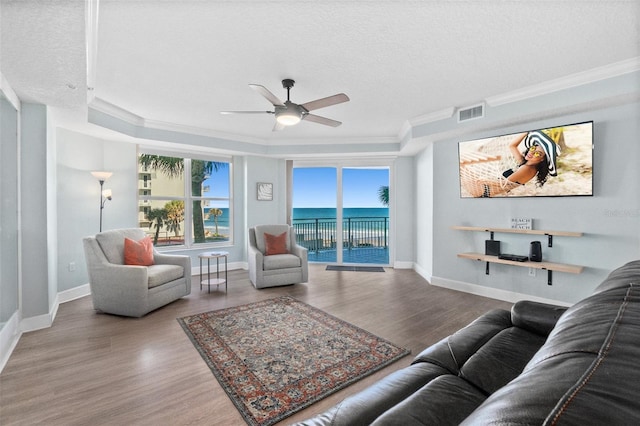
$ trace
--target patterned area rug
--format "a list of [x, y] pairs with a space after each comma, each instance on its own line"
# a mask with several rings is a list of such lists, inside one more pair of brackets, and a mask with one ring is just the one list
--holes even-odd
[[254, 303], [180, 318], [179, 322], [207, 364], [248, 424], [264, 426], [273, 424], [407, 355], [409, 351], [291, 297], [285, 296]]

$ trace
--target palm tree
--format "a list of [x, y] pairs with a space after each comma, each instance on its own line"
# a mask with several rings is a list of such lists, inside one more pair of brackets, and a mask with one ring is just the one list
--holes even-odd
[[153, 244], [157, 245], [160, 230], [163, 228], [167, 215], [167, 210], [163, 209], [156, 208], [149, 211], [147, 215], [147, 219], [149, 220], [149, 226], [150, 230], [153, 226], [155, 228], [155, 232]]
[[378, 198], [381, 203], [386, 206], [390, 205], [389, 204], [389, 187], [387, 186], [381, 186], [378, 191]]
[[207, 215], [208, 217], [213, 216], [214, 221], [215, 225], [215, 236], [219, 236], [220, 235], [218, 229], [218, 217], [222, 215], [223, 211], [217, 208], [213, 208], [208, 211]]
[[[139, 164], [151, 169], [154, 169], [161, 172], [170, 178], [180, 177], [184, 171], [184, 160], [180, 158], [146, 154], [141, 154], [139, 158]], [[227, 163], [221, 162], [215, 162], [200, 160], [192, 160], [191, 165], [191, 177], [192, 197], [200, 197], [202, 194], [202, 184], [212, 173], [226, 167]], [[194, 243], [200, 243], [205, 242], [204, 220], [202, 208], [202, 202], [199, 200], [193, 200], [193, 217]]]
[[167, 228], [169, 232], [174, 232], [174, 234], [177, 238], [179, 235], [181, 222], [184, 220], [184, 202], [180, 200], [173, 200], [166, 203], [164, 207], [167, 213], [166, 222]]

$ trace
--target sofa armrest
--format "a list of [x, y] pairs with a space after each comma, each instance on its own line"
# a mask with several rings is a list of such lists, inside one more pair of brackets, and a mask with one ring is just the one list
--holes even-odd
[[262, 252], [255, 246], [249, 245], [248, 248], [248, 262], [250, 278], [253, 283], [257, 283], [262, 280], [264, 256]]
[[300, 245], [297, 244], [291, 247], [291, 254], [293, 254], [300, 258], [304, 261], [307, 261], [308, 254], [308, 250]]
[[170, 255], [164, 254], [154, 251], [154, 264], [169, 264], [173, 265], [182, 266], [184, 270], [184, 276], [186, 281], [187, 287], [187, 291], [190, 292], [191, 290], [191, 257], [184, 255]]
[[164, 254], [154, 251], [154, 264], [170, 264], [175, 265], [182, 266], [186, 271], [191, 269], [191, 257], [184, 255], [172, 255]]
[[114, 292], [123, 298], [145, 299], [148, 291], [148, 270], [146, 266], [119, 265], [102, 262], [99, 264], [94, 264], [90, 272], [90, 280], [91, 290], [94, 296], [98, 298], [105, 296], [111, 296]]
[[530, 301], [519, 301], [512, 306], [511, 313], [511, 320], [513, 325], [543, 336], [548, 336], [551, 331], [562, 314], [566, 311], [566, 307]]

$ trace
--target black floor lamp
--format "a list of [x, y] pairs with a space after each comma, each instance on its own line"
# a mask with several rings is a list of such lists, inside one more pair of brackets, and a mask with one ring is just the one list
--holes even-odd
[[103, 189], [104, 182], [112, 175], [112, 172], [96, 171], [90, 173], [99, 180], [100, 188], [100, 226], [99, 231], [102, 232], [102, 211], [104, 208], [106, 201], [112, 199], [112, 193], [111, 189]]

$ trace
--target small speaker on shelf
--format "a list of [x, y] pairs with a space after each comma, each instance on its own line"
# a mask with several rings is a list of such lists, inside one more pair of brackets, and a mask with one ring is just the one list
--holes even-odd
[[541, 244], [540, 241], [532, 241], [530, 245], [530, 247], [529, 260], [533, 262], [541, 262], [542, 260]]
[[500, 247], [500, 241], [496, 240], [486, 240], [485, 243], [485, 254], [488, 255], [498, 256], [501, 254]]

